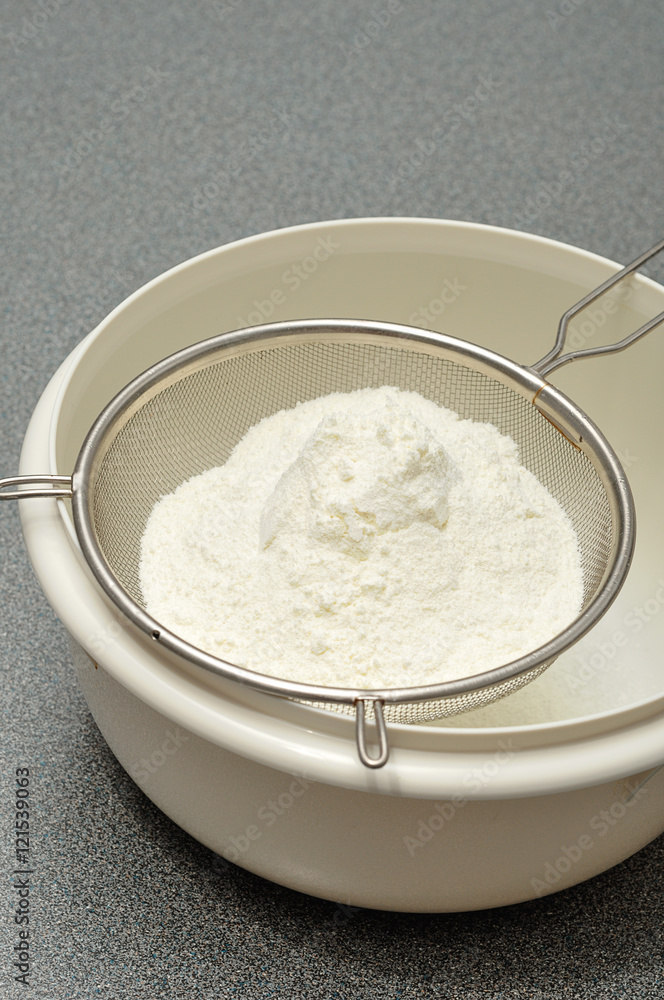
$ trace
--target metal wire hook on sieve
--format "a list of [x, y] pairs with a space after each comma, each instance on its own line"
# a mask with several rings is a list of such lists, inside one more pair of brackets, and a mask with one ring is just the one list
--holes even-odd
[[588, 294], [564, 313], [560, 320], [556, 340], [552, 349], [532, 367], [542, 375], [547, 375], [566, 364], [584, 357], [591, 357], [609, 353], [616, 353], [623, 350], [647, 334], [664, 320], [664, 313], [661, 313], [615, 344], [569, 352], [568, 354], [560, 356], [565, 344], [569, 322], [579, 313], [626, 277], [635, 272], [645, 263], [664, 249], [664, 239], [639, 256]]

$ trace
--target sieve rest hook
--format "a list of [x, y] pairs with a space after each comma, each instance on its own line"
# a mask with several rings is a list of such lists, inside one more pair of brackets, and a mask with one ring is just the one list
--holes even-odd
[[554, 347], [539, 361], [530, 367], [540, 375], [545, 376], [565, 364], [583, 357], [590, 357], [608, 353], [615, 353], [625, 349], [664, 321], [664, 311], [615, 344], [575, 351], [560, 356], [566, 341], [568, 325], [572, 318], [631, 273], [635, 272], [648, 260], [664, 249], [664, 239], [649, 249], [608, 279], [565, 312], [561, 318]]
[[[51, 475], [27, 475], [0, 479], [0, 500], [28, 499], [33, 498], [69, 498], [73, 497], [72, 478], [63, 476]], [[17, 485], [18, 489], [10, 490], [10, 488]], [[38, 484], [44, 484], [41, 488], [37, 488]]]
[[[356, 702], [356, 741], [359, 758], [364, 765], [371, 768], [379, 768], [385, 765], [389, 756], [389, 748], [387, 731], [383, 711], [383, 702], [379, 700], [367, 701], [360, 699]], [[367, 744], [366, 721], [366, 704], [372, 705], [374, 710], [378, 739], [378, 754], [374, 757], [369, 754]]]

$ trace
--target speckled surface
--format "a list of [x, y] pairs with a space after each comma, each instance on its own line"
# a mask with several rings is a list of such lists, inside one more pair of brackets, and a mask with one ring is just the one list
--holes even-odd
[[[0, 269], [0, 475], [16, 471], [23, 434], [39, 394], [62, 359], [118, 302], [152, 277], [199, 252], [244, 236], [301, 222], [367, 215], [447, 217], [525, 229], [625, 261], [664, 234], [662, 147], [664, 5], [661, 0], [483, 0], [467, 5], [431, 0], [363, 0], [350, 4], [257, 0], [115, 0], [0, 0], [0, 163], [3, 263]], [[73, 677], [65, 636], [29, 568], [14, 504], [0, 509], [1, 754], [3, 763], [0, 994], [49, 998], [329, 997], [564, 998], [664, 996], [664, 841], [658, 840], [621, 865], [586, 884], [536, 902], [475, 914], [428, 916], [348, 910], [270, 884], [233, 866], [226, 868], [155, 808], [126, 775], [101, 738]], [[34, 790], [31, 991], [14, 982], [10, 831], [13, 770], [29, 765]], [[664, 264], [648, 272], [662, 281]]]

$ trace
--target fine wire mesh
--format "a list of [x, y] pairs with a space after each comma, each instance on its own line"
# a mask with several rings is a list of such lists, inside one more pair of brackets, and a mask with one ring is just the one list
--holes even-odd
[[[139, 578], [141, 536], [155, 502], [194, 475], [223, 464], [246, 431], [264, 417], [326, 394], [387, 385], [412, 390], [466, 418], [489, 422], [516, 441], [522, 463], [544, 484], [568, 515], [578, 536], [584, 584], [583, 608], [587, 607], [599, 589], [607, 570], [615, 531], [607, 492], [590, 460], [572, 444], [524, 397], [503, 383], [438, 353], [391, 346], [386, 344], [308, 339], [283, 342], [278, 338], [258, 344], [239, 354], [220, 349], [201, 367], [169, 376], [163, 389], [149, 391], [126, 422], [111, 426], [100, 450], [102, 457], [89, 484], [96, 537], [108, 566], [132, 599], [144, 608]], [[553, 660], [548, 660], [513, 678], [445, 699], [384, 704], [387, 721], [420, 722], [470, 710], [509, 694], [538, 676]], [[325, 702], [324, 707], [354, 714], [354, 705]]]

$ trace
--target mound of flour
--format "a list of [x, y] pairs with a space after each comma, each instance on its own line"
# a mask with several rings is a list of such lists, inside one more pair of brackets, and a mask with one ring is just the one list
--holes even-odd
[[259, 672], [309, 683], [372, 688], [426, 684], [475, 674], [528, 653], [566, 627], [580, 610], [582, 579], [576, 536], [568, 518], [545, 488], [520, 464], [516, 444], [491, 425], [465, 420], [414, 393], [386, 387], [320, 397], [260, 421], [237, 445], [226, 464], [189, 480], [156, 504], [143, 535], [140, 577], [147, 610], [156, 620], [203, 650]]

